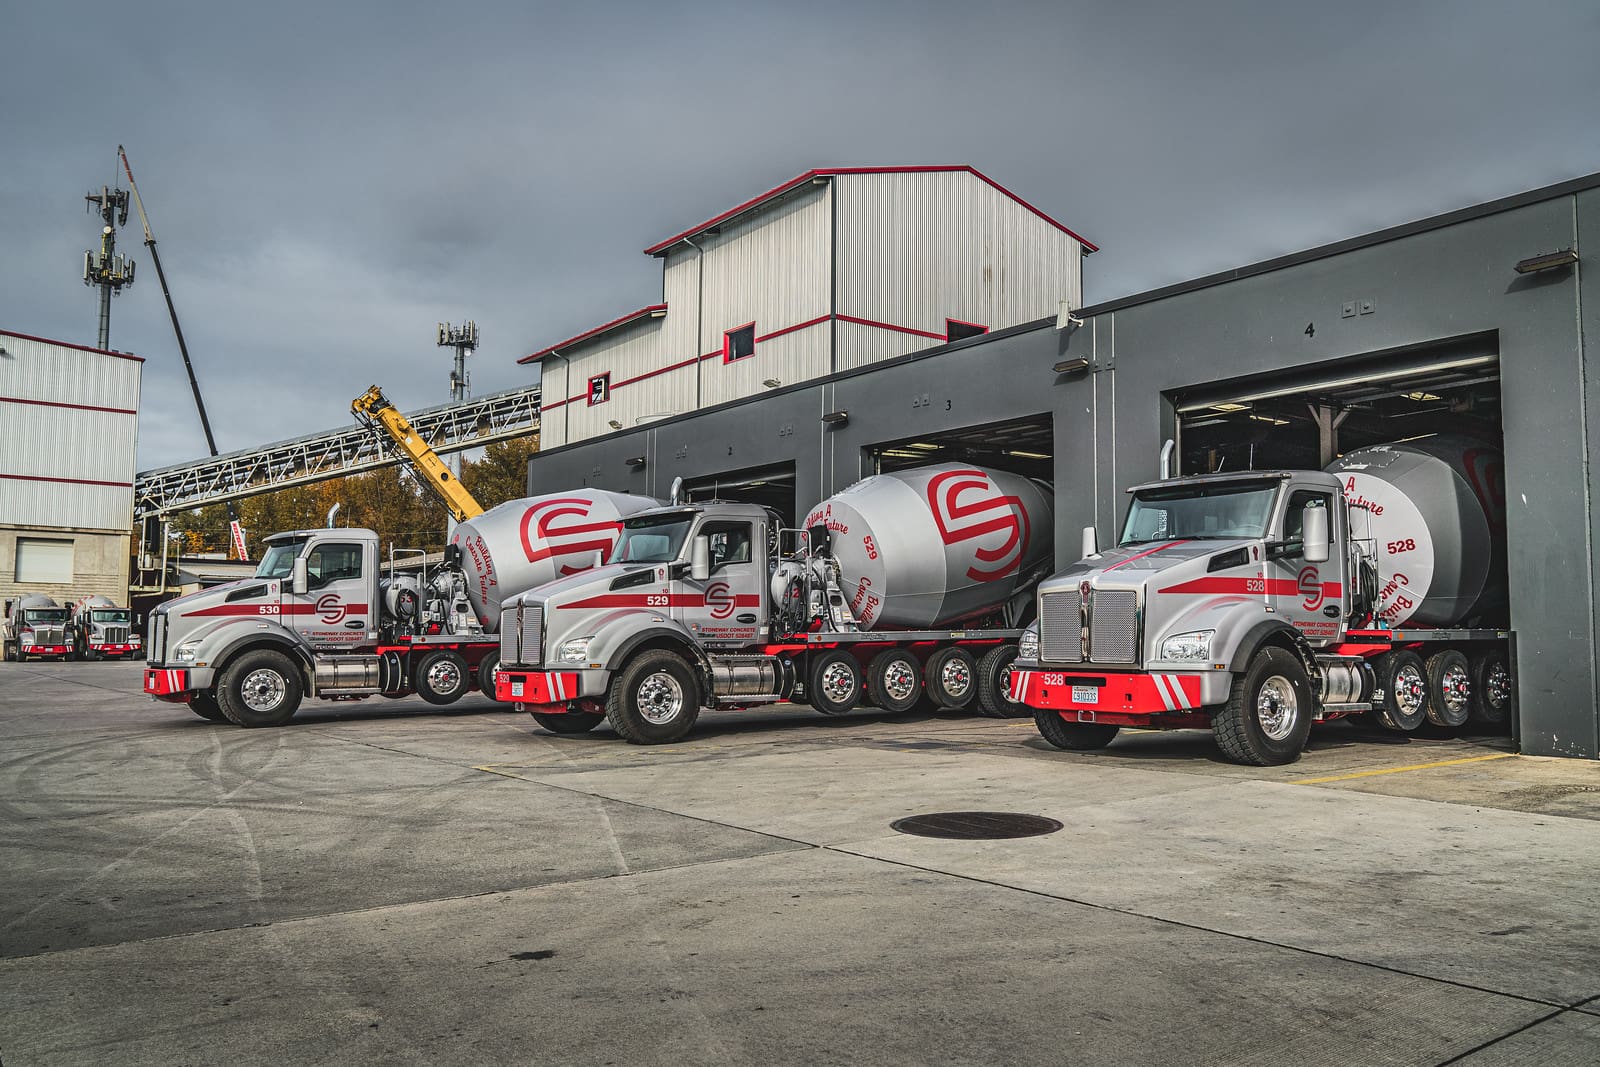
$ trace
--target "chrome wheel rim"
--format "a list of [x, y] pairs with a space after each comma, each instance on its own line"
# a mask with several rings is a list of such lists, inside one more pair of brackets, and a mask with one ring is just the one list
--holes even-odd
[[1509, 703], [1512, 691], [1511, 675], [1508, 666], [1502, 663], [1495, 663], [1490, 668], [1485, 679], [1484, 694], [1486, 701], [1497, 710], [1504, 709]]
[[433, 692], [440, 694], [447, 694], [453, 692], [460, 687], [462, 680], [461, 670], [457, 664], [450, 660], [440, 660], [431, 665], [426, 674], [428, 683]]
[[665, 671], [659, 671], [649, 675], [639, 683], [636, 694], [640, 714], [646, 721], [656, 725], [668, 723], [682, 713], [685, 703], [683, 688], [673, 675]]
[[254, 670], [245, 677], [241, 685], [241, 696], [246, 707], [255, 712], [263, 713], [275, 710], [284, 700], [287, 689], [284, 679], [277, 671], [265, 668]]
[[1292, 685], [1286, 677], [1274, 675], [1263, 682], [1259, 691], [1256, 706], [1257, 718], [1264, 736], [1274, 741], [1282, 741], [1291, 734], [1298, 720], [1298, 700]]
[[1439, 695], [1448, 718], [1454, 721], [1465, 721], [1470, 699], [1470, 679], [1467, 671], [1464, 667], [1452, 666], [1443, 673]]
[[840, 662], [828, 664], [821, 673], [819, 680], [819, 687], [827, 700], [832, 703], [842, 703], [850, 699], [854, 692], [858, 683], [856, 674], [850, 665]]
[[1407, 718], [1417, 715], [1422, 710], [1425, 688], [1425, 681], [1420, 670], [1413, 665], [1407, 664], [1397, 671], [1394, 678], [1394, 687], [1393, 702], [1398, 711]]
[[896, 702], [904, 701], [917, 691], [917, 679], [914, 667], [905, 660], [897, 659], [887, 665], [882, 675], [882, 684], [884, 695]]
[[942, 666], [940, 673], [940, 684], [944, 691], [951, 696], [958, 698], [966, 694], [972, 683], [971, 673], [966, 663], [959, 659], [951, 659]]
[[1006, 704], [1016, 706], [1017, 702], [1012, 699], [1012, 686], [1015, 670], [1010, 664], [1001, 670], [999, 677], [999, 689], [1000, 697]]

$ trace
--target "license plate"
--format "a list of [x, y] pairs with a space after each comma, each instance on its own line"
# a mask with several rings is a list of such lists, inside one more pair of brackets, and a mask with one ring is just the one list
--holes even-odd
[[510, 686], [512, 695], [516, 697], [521, 697], [524, 693], [524, 681], [513, 681]]
[[1098, 705], [1099, 687], [1091, 686], [1076, 686], [1072, 686], [1072, 701], [1077, 704], [1083, 704]]

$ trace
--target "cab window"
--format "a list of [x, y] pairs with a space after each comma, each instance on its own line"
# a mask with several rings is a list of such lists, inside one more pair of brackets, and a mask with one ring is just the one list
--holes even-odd
[[752, 562], [752, 528], [750, 523], [719, 522], [708, 524], [701, 532], [709, 537], [711, 571], [716, 571], [727, 565]]
[[[1284, 532], [1283, 539], [1288, 545], [1299, 546], [1303, 541], [1304, 509], [1309, 506], [1331, 509], [1332, 499], [1331, 494], [1323, 491], [1302, 489], [1293, 492], [1288, 500], [1284, 521]], [[1332, 532], [1332, 514], [1330, 509], [1329, 516], [1329, 531]]]
[[307, 569], [308, 585], [313, 588], [321, 587], [333, 581], [362, 577], [362, 546], [358, 544], [324, 543], [313, 548], [307, 558]]

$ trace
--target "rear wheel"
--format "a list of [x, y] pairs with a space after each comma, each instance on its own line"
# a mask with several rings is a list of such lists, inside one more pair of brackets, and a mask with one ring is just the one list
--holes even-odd
[[416, 664], [414, 682], [418, 695], [431, 704], [442, 706], [455, 702], [467, 692], [469, 671], [464, 658], [454, 651], [440, 650], [425, 654]]
[[963, 709], [971, 705], [977, 696], [979, 683], [977, 665], [970, 653], [959, 647], [950, 647], [937, 652], [928, 661], [926, 672], [927, 691], [935, 702], [941, 707], [953, 710]]
[[1416, 653], [1400, 649], [1381, 656], [1374, 665], [1379, 687], [1384, 691], [1384, 697], [1375, 709], [1378, 721], [1387, 729], [1400, 732], [1413, 732], [1427, 719], [1429, 697], [1427, 672], [1422, 660]]
[[187, 700], [187, 705], [195, 714], [209, 721], [220, 723], [229, 721], [223, 712], [215, 696], [209, 693], [197, 692]]
[[1473, 720], [1493, 726], [1502, 726], [1508, 722], [1515, 707], [1515, 684], [1506, 653], [1499, 648], [1476, 656], [1471, 665], [1472, 680], [1470, 713]]
[[1471, 681], [1467, 658], [1457, 650], [1444, 650], [1429, 656], [1426, 662], [1427, 679], [1430, 696], [1426, 712], [1427, 720], [1435, 725], [1446, 727], [1460, 727], [1468, 721], [1471, 705]]
[[569, 735], [588, 733], [606, 719], [606, 715], [601, 713], [575, 712], [556, 714], [531, 712], [534, 720], [542, 727], [556, 734]]
[[889, 649], [877, 655], [870, 663], [867, 674], [868, 701], [875, 707], [891, 713], [903, 713], [914, 709], [922, 696], [922, 674], [916, 657], [907, 651], [899, 649]]
[[219, 706], [229, 721], [243, 727], [274, 727], [287, 722], [297, 709], [303, 696], [303, 681], [298, 667], [288, 655], [271, 649], [261, 649], [243, 654], [226, 668], [216, 691]]
[[1041, 709], [1034, 712], [1035, 723], [1041, 735], [1054, 747], [1070, 751], [1090, 751], [1102, 749], [1108, 746], [1118, 733], [1118, 726], [1093, 723], [1071, 723], [1063, 719], [1060, 713], [1054, 710]]
[[1274, 645], [1257, 650], [1245, 672], [1234, 680], [1228, 702], [1213, 716], [1213, 727], [1219, 746], [1226, 757], [1235, 763], [1258, 766], [1281, 765], [1296, 761], [1307, 741], [1314, 711], [1312, 694], [1304, 666], [1296, 656]]
[[693, 668], [678, 654], [662, 649], [641, 653], [614, 677], [607, 699], [605, 716], [619, 735], [634, 744], [661, 744], [682, 738], [693, 726], [700, 711], [700, 687]]
[[1018, 654], [1016, 645], [1001, 645], [986, 652], [979, 660], [977, 666], [977, 703], [983, 715], [994, 718], [1015, 718], [1026, 717], [1032, 713], [1028, 707], [1011, 699], [1012, 666]]
[[15, 662], [17, 659], [17, 646], [11, 642], [4, 642], [4, 660], [7, 662]]
[[480, 662], [476, 674], [477, 684], [480, 691], [491, 700], [496, 699], [494, 675], [498, 667], [499, 657], [498, 651], [489, 651]]
[[812, 707], [823, 714], [842, 715], [853, 709], [859, 701], [862, 688], [861, 668], [851, 654], [833, 649], [814, 658], [807, 679], [806, 694]]

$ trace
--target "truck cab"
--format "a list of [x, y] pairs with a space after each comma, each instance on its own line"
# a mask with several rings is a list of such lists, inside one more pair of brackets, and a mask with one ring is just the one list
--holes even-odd
[[1297, 757], [1313, 719], [1369, 709], [1374, 687], [1372, 671], [1344, 648], [1348, 630], [1371, 617], [1374, 582], [1369, 553], [1352, 534], [1350, 513], [1338, 477], [1320, 471], [1275, 471], [1171, 478], [1135, 487], [1118, 546], [1101, 554], [1090, 544], [1085, 558], [1038, 587], [1038, 623], [1023, 638], [1013, 678], [1013, 697], [1033, 708], [1041, 731], [1058, 748], [1103, 748], [1121, 727], [1214, 727], [1228, 753], [1244, 762], [1284, 762]]
[[132, 610], [116, 606], [110, 598], [95, 594], [80, 601], [73, 612], [77, 653], [83, 659], [92, 660], [104, 657], [119, 658], [123, 656], [137, 657], [142, 651], [142, 638], [134, 626]]
[[72, 655], [75, 647], [69, 608], [58, 606], [51, 598], [41, 595], [28, 595], [6, 603], [3, 640], [5, 660], [26, 660], [31, 657], [65, 659]]

